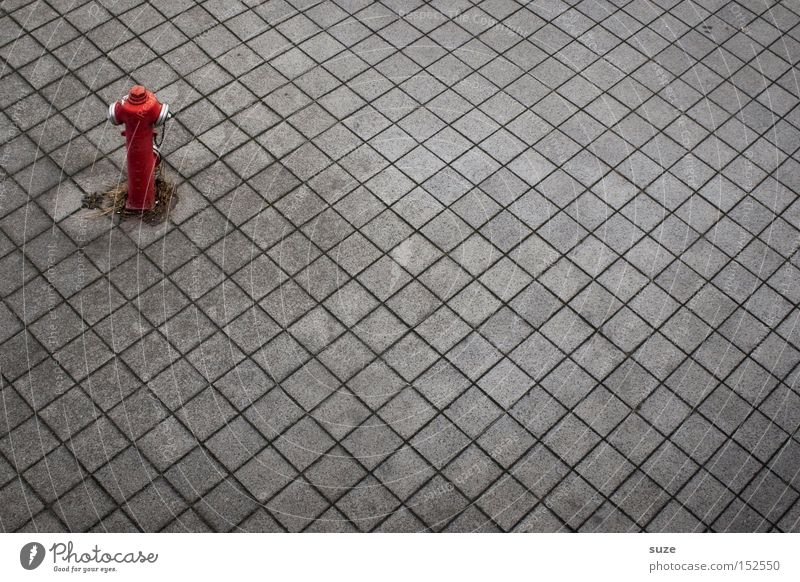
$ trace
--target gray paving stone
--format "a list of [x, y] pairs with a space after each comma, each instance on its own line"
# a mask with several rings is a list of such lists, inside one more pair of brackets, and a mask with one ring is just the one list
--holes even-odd
[[[745, 9], [623, 6], [612, 14], [591, 3], [564, 5], [479, 2], [454, 19], [437, 6], [396, 7], [379, 3], [148, 3], [132, 0], [116, 7], [13, 6], [4, 17], [0, 53], [8, 68], [0, 101], [0, 167], [5, 174], [0, 205], [0, 364], [5, 412], [0, 430], [0, 527], [6, 531], [797, 531], [798, 425], [797, 243], [800, 226], [797, 96], [790, 77], [797, 16], [788, 5]], [[168, 221], [159, 226], [90, 217], [80, 199], [123, 176], [123, 142], [104, 124], [104, 107], [125, 93], [131, 78], [155, 90], [174, 112], [161, 150], [181, 196]]]
[[300, 531], [311, 523], [324, 512], [328, 502], [306, 482], [299, 480], [294, 480], [288, 486], [269, 503], [267, 508], [273, 513], [278, 521], [289, 531]]
[[368, 477], [356, 487], [351, 489], [337, 503], [337, 507], [362, 531], [370, 531], [380, 522], [393, 513], [400, 503], [392, 493], [373, 477]]
[[113, 500], [103, 492], [93, 479], [87, 478], [60, 499], [54, 510], [59, 519], [63, 522], [69, 531], [85, 530], [94, 523], [99, 521], [116, 506]]
[[231, 531], [236, 529], [236, 525], [260, 506], [230, 478], [226, 478], [194, 504], [194, 509], [209, 526], [212, 531]]

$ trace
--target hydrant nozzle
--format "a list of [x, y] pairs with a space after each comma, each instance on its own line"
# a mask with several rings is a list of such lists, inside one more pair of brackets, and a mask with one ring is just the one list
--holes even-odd
[[110, 105], [108, 111], [108, 118], [114, 125], [125, 124], [125, 131], [121, 133], [126, 137], [128, 181], [128, 190], [125, 208], [132, 211], [143, 211], [152, 209], [155, 203], [155, 172], [160, 155], [154, 145], [154, 127], [164, 124], [169, 116], [169, 105], [160, 103], [153, 93], [142, 86], [134, 85], [126, 96]]

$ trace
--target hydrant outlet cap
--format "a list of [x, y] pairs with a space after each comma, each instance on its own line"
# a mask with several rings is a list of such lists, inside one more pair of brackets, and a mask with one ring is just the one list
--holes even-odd
[[131, 88], [129, 95], [129, 101], [132, 103], [141, 103], [146, 100], [147, 92], [146, 88], [140, 85], [136, 85]]

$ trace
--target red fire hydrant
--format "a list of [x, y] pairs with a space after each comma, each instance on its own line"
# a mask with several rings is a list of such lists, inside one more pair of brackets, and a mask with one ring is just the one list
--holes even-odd
[[125, 124], [125, 129], [122, 133], [126, 138], [127, 155], [128, 189], [125, 209], [133, 211], [145, 211], [153, 208], [155, 201], [155, 170], [160, 155], [154, 143], [154, 127], [164, 124], [169, 117], [169, 105], [160, 103], [152, 92], [139, 85], [135, 85], [130, 90], [128, 95], [110, 105], [108, 111], [108, 118], [114, 125]]

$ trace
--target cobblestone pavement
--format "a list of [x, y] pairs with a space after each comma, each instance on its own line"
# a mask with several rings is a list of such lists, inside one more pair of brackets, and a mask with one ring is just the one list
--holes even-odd
[[[794, 1], [654, 0], [515, 1], [217, 0], [4, 0], [0, 14], [2, 185], [0, 251], [0, 530], [11, 531], [799, 531], [800, 523], [799, 367], [800, 113], [795, 63], [800, 53], [800, 3]], [[107, 107], [135, 82], [144, 84], [173, 110], [162, 148], [181, 197], [168, 222], [158, 226], [95, 217], [80, 205], [83, 196], [125, 179], [124, 139], [105, 120]]]

